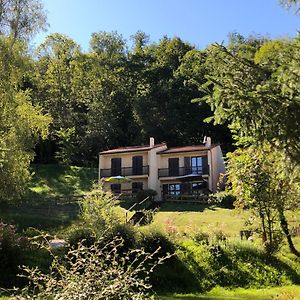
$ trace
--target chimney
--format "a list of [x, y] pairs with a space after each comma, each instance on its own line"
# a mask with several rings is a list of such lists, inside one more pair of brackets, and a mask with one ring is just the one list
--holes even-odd
[[150, 147], [154, 147], [155, 143], [155, 141], [153, 137], [150, 137]]
[[211, 147], [211, 137], [206, 137], [205, 142], [205, 146], [207, 147]]

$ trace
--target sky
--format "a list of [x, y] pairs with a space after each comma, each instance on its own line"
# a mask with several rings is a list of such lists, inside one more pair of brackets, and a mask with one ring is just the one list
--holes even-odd
[[300, 27], [300, 16], [295, 16], [293, 10], [287, 11], [279, 5], [279, 0], [43, 0], [44, 6], [47, 12], [49, 27], [47, 32], [38, 34], [32, 42], [36, 46], [41, 43], [48, 34], [56, 32], [68, 35], [86, 51], [89, 49], [89, 41], [92, 33], [100, 31], [116, 31], [120, 34], [130, 43], [130, 36], [140, 30], [150, 35], [150, 42], [157, 42], [165, 35], [171, 38], [177, 36], [201, 49], [212, 43], [227, 43], [229, 32], [237, 32], [245, 36], [257, 34], [271, 38], [294, 37]]

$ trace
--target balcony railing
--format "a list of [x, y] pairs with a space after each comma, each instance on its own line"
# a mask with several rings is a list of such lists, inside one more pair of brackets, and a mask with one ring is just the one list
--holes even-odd
[[198, 167], [187, 167], [173, 168], [175, 169], [169, 168], [162, 168], [158, 170], [158, 177], [174, 177], [183, 176], [191, 174], [202, 175], [209, 175], [209, 170], [208, 166], [200, 166]]
[[145, 175], [149, 175], [149, 166], [147, 165], [148, 166], [136, 167], [138, 168], [127, 167], [123, 167], [120, 169], [101, 169], [100, 171], [100, 175], [101, 179], [102, 177], [121, 176], [126, 176]]

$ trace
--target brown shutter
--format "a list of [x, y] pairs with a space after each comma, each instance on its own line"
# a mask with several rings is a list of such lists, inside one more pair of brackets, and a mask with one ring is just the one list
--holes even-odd
[[209, 175], [209, 171], [208, 158], [207, 156], [202, 156], [202, 174], [207, 175]]
[[191, 158], [189, 157], [184, 157], [184, 175], [188, 175], [188, 174], [192, 173], [191, 170]]
[[121, 158], [112, 158], [111, 161], [111, 176], [115, 176], [122, 175], [121, 172]]
[[133, 156], [132, 159], [132, 165], [133, 173], [131, 174], [136, 175], [142, 175], [143, 173], [143, 156]]
[[179, 174], [179, 158], [169, 158], [168, 163], [169, 161], [169, 176], [178, 176]]

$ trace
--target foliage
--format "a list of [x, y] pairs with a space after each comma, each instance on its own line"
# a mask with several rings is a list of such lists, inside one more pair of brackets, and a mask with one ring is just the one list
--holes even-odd
[[162, 233], [153, 229], [152, 230], [146, 231], [142, 233], [138, 242], [139, 246], [144, 249], [145, 249], [146, 252], [150, 252], [151, 253], [159, 249], [158, 252], [158, 256], [163, 257], [170, 254], [173, 254], [175, 250], [175, 247], [171, 240], [165, 235]]
[[295, 162], [299, 161], [300, 156], [299, 147], [300, 142], [298, 128], [300, 109], [297, 86], [299, 79], [297, 74], [299, 50], [299, 39], [272, 41], [257, 37], [250, 37], [246, 39], [236, 34], [227, 48], [221, 45], [214, 45], [207, 48], [207, 58], [205, 64], [207, 64], [207, 81], [201, 86], [201, 90], [205, 90], [208, 94], [201, 100], [207, 102], [214, 111], [214, 117], [207, 119], [217, 124], [228, 124], [239, 143], [248, 145], [254, 143], [258, 145], [266, 141], [273, 145], [274, 149], [282, 150]]
[[9, 36], [13, 39], [27, 39], [29, 38], [42, 29], [46, 29], [46, 15], [43, 6], [42, 2], [39, 0], [6, 0], [0, 2], [0, 34]]
[[81, 226], [77, 227], [77, 226], [72, 228], [68, 231], [67, 238], [67, 239], [71, 247], [75, 247], [80, 243], [86, 246], [92, 246], [95, 242], [95, 237], [93, 232], [91, 229], [82, 227]]
[[233, 209], [234, 207], [234, 202], [236, 201], [236, 197], [231, 193], [227, 191], [223, 191], [211, 195], [210, 200], [211, 201], [219, 205], [224, 208]]
[[289, 8], [294, 7], [294, 10], [295, 14], [299, 14], [300, 8], [300, 2], [297, 0], [279, 0], [280, 4], [281, 5], [287, 9], [291, 9]]
[[86, 226], [87, 226], [93, 230], [95, 234], [101, 237], [104, 231], [111, 229], [115, 226], [119, 224], [119, 219], [115, 213], [114, 208], [117, 202], [116, 198], [112, 193], [103, 191], [101, 187], [97, 187], [94, 189], [84, 197], [80, 204], [81, 206], [81, 216]]
[[265, 145], [263, 149], [252, 146], [244, 150], [240, 149], [229, 155], [228, 168], [228, 180], [231, 185], [230, 190], [235, 194], [238, 199], [236, 203], [241, 207], [245, 207], [252, 208], [257, 217], [260, 219], [263, 240], [267, 251], [271, 253], [279, 249], [280, 234], [275, 234], [278, 229], [279, 225], [286, 236], [292, 252], [297, 255], [297, 251], [294, 247], [289, 232], [288, 225], [285, 214], [288, 209], [295, 209], [299, 195], [299, 174], [297, 168], [288, 170], [287, 157], [280, 152], [276, 151], [269, 145]]
[[1, 267], [0, 278], [0, 287], [11, 287], [18, 283], [17, 276], [16, 276], [19, 272], [19, 265], [24, 264], [25, 260], [25, 253], [29, 248], [29, 243], [27, 239], [19, 236], [16, 232], [14, 225], [5, 224], [1, 222], [0, 225], [0, 263]]
[[194, 241], [199, 244], [204, 244], [208, 245], [209, 243], [209, 239], [210, 237], [208, 233], [200, 231], [199, 231], [195, 233], [192, 238], [193, 238]]
[[63, 262], [53, 253], [53, 261], [49, 274], [44, 274], [37, 269], [23, 268], [27, 273], [26, 277], [30, 280], [32, 288], [28, 287], [23, 290], [24, 298], [37, 299], [44, 299], [50, 297], [68, 299], [150, 299], [149, 292], [151, 286], [147, 281], [148, 276], [158, 264], [162, 263], [163, 259], [154, 260], [155, 253], [151, 254], [147, 253], [142, 250], [131, 250], [119, 256], [118, 248], [123, 244], [119, 239], [115, 239], [101, 248], [97, 243], [89, 247], [79, 244], [77, 248], [69, 250]]
[[138, 203], [146, 199], [146, 198], [151, 202], [155, 201], [154, 200], [154, 198], [157, 194], [158, 193], [154, 190], [150, 189], [143, 189], [145, 190], [141, 190], [137, 192], [136, 196], [135, 197], [137, 203], [138, 201]]
[[[198, 55], [204, 60], [202, 53], [187, 43], [178, 38], [163, 38], [157, 43], [149, 44], [146, 33], [139, 32], [133, 37], [134, 44], [131, 50], [122, 36], [116, 32], [94, 32], [90, 41], [91, 47], [90, 51], [83, 53], [78, 45], [69, 37], [59, 34], [50, 34], [38, 49], [38, 59], [35, 64], [35, 74], [31, 80], [35, 102], [39, 104], [53, 117], [54, 121], [50, 129], [50, 136], [46, 142], [40, 142], [38, 149], [39, 158], [47, 162], [52, 160], [55, 152], [57, 161], [69, 161], [81, 165], [96, 160], [99, 150], [116, 147], [144, 143], [153, 135], [158, 142], [166, 141], [171, 145], [198, 143], [203, 140], [203, 136], [209, 134], [217, 141], [228, 141], [229, 133], [224, 126], [215, 127], [201, 121], [212, 114], [207, 104], [203, 104], [200, 111], [189, 100], [203, 95], [194, 84], [188, 84], [191, 75], [189, 72], [191, 63], [197, 61]], [[200, 63], [201, 73], [196, 76], [198, 80], [204, 80], [204, 69]]]
[[0, 130], [1, 134], [0, 143], [0, 150], [2, 162], [0, 164], [0, 202], [8, 201], [18, 197], [25, 191], [26, 185], [30, 177], [29, 169], [29, 165], [33, 158], [33, 148], [38, 137], [46, 138], [49, 124], [51, 120], [49, 116], [43, 115], [41, 107], [32, 106], [31, 98], [31, 94], [29, 89], [22, 90], [19, 86], [29, 67], [26, 51], [26, 46], [20, 42], [11, 43], [9, 39], [0, 36], [0, 45], [1, 49], [0, 62], [1, 85], [0, 90], [1, 97], [0, 104]]

